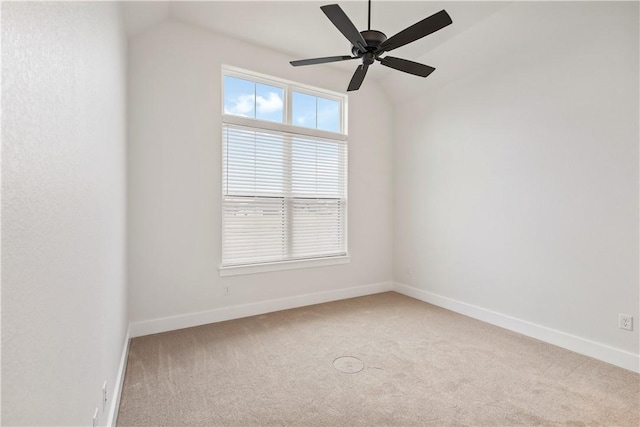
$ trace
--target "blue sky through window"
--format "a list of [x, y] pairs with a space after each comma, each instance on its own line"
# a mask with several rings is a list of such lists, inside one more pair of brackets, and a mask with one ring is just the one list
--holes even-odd
[[292, 120], [294, 125], [311, 128], [335, 132], [340, 132], [340, 102], [320, 97], [318, 97], [294, 91], [292, 94]]
[[254, 99], [255, 83], [250, 81], [228, 76], [224, 76], [224, 110], [225, 114], [231, 114], [255, 118], [255, 103]]
[[[284, 88], [226, 75], [224, 79], [224, 113], [234, 115], [281, 123], [285, 123], [284, 108]], [[291, 109], [293, 125], [309, 128], [335, 132], [340, 132], [341, 114], [339, 101], [315, 96], [299, 92], [292, 91], [292, 104]]]
[[292, 92], [292, 116], [293, 124], [299, 126], [310, 128], [316, 128], [316, 97], [298, 92]]
[[317, 128], [323, 130], [335, 132], [339, 132], [340, 102], [318, 97], [317, 100]]
[[257, 107], [256, 118], [258, 119], [283, 123], [283, 106], [284, 90], [281, 88], [258, 83], [256, 85], [256, 103]]
[[224, 113], [280, 123], [284, 122], [284, 113], [283, 106], [284, 90], [278, 87], [257, 83], [251, 81], [229, 76], [224, 76]]

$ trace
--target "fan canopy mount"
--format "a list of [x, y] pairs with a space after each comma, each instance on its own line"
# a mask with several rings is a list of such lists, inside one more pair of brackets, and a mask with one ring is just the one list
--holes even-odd
[[386, 36], [383, 32], [375, 30], [366, 30], [361, 32], [360, 33], [366, 43], [367, 47], [364, 51], [360, 50], [357, 46], [352, 46], [352, 54], [359, 57], [363, 55], [367, 52], [374, 52], [383, 42], [387, 40]]
[[356, 70], [346, 91], [357, 90], [361, 86], [369, 66], [378, 61], [383, 65], [400, 71], [422, 77], [426, 77], [433, 72], [435, 68], [405, 59], [390, 56], [380, 57], [385, 53], [422, 38], [451, 24], [452, 20], [444, 9], [411, 26], [389, 38], [383, 32], [376, 30], [371, 30], [370, 26], [371, 18], [371, 0], [369, 0], [368, 15], [368, 29], [359, 32], [338, 4], [322, 6], [321, 9], [338, 30], [348, 39], [352, 46], [351, 55], [326, 57], [292, 61], [290, 63], [294, 66], [303, 66], [357, 59], [362, 59], [362, 64]]

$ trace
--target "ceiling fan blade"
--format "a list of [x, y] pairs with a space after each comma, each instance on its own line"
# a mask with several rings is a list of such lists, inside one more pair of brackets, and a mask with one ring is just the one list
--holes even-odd
[[388, 39], [379, 46], [377, 50], [377, 54], [390, 51], [422, 38], [447, 26], [452, 24], [452, 19], [445, 10], [442, 10], [434, 14], [411, 26], [400, 32]]
[[336, 4], [321, 6], [321, 9], [341, 33], [350, 41], [352, 45], [358, 47], [361, 51], [365, 51], [367, 44], [360, 33], [348, 17], [340, 7], [340, 6]]
[[359, 89], [366, 75], [368, 68], [368, 64], [361, 64], [356, 70], [349, 84], [347, 91], [354, 91]]
[[426, 77], [433, 72], [435, 68], [422, 64], [404, 59], [395, 57], [387, 56], [380, 61], [382, 65], [404, 72], [422, 77]]
[[330, 57], [325, 57], [309, 59], [290, 61], [291, 66], [299, 66], [319, 64], [326, 63], [342, 61], [354, 59], [358, 59], [358, 57], [346, 56], [334, 56]]

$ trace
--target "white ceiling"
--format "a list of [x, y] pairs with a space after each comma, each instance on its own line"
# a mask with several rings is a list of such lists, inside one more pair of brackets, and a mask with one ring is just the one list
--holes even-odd
[[[313, 1], [160, 1], [124, 2], [125, 25], [130, 38], [167, 19], [171, 19], [201, 27], [245, 41], [289, 54], [294, 59], [350, 54], [350, 45], [328, 19], [320, 9], [321, 5], [337, 2], [358, 28], [364, 30], [367, 25], [367, 0], [345, 1], [330, 0], [321, 2]], [[416, 86], [421, 91], [435, 86], [439, 86], [470, 71], [477, 66], [486, 65], [487, 41], [478, 37], [476, 30], [497, 17], [505, 22], [511, 2], [458, 1], [377, 1], [373, 0], [371, 28], [382, 31], [389, 37], [420, 20], [445, 8], [452, 18], [453, 24], [418, 41], [395, 50], [392, 55], [409, 59], [435, 67], [436, 71], [425, 80], [375, 64], [370, 70], [367, 77], [378, 80], [393, 99], [406, 98], [416, 93]], [[349, 72], [357, 68], [353, 60], [341, 63], [320, 65], [314, 67], [338, 67]]]

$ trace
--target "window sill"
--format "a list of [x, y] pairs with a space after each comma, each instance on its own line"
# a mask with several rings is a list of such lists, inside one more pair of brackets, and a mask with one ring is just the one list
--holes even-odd
[[350, 256], [340, 256], [321, 258], [298, 260], [284, 261], [258, 264], [231, 266], [219, 266], [219, 274], [221, 277], [277, 271], [306, 268], [344, 264], [350, 263]]

